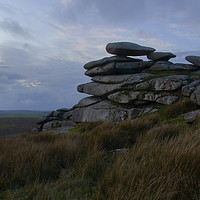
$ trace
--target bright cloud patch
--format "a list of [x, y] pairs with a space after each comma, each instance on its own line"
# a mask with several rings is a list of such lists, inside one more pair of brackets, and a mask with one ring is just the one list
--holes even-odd
[[20, 86], [27, 87], [37, 87], [41, 85], [42, 84], [38, 81], [34, 81], [30, 82], [26, 80], [18, 80], [18, 82], [22, 85]]

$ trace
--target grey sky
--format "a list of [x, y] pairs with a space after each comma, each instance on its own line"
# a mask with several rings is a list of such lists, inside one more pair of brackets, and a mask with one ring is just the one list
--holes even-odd
[[110, 0], [38, 0], [31, 1], [22, 0], [0, 0], [0, 109], [45, 109], [49, 110], [64, 107], [70, 107], [77, 103], [84, 95], [77, 92], [75, 87], [79, 84], [90, 81], [90, 78], [85, 76], [82, 66], [87, 62], [110, 55], [105, 52], [105, 47], [108, 42], [121, 41], [129, 41], [156, 48], [159, 51], [170, 51], [177, 54], [177, 58], [172, 60], [175, 62], [186, 62], [184, 59], [185, 55], [200, 55], [200, 14], [199, 9], [200, 5], [200, 1], [196, 0], [184, 0], [180, 1], [168, 0], [126, 0], [122, 1]]

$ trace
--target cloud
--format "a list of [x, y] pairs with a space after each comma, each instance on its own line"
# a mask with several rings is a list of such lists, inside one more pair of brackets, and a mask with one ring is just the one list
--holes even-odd
[[14, 48], [11, 46], [4, 46], [0, 48], [0, 52], [2, 56], [2, 64], [10, 66], [7, 68], [0, 68], [0, 89], [1, 93], [0, 98], [0, 109], [56, 109], [60, 107], [66, 107], [70, 108], [79, 101], [83, 97], [87, 95], [77, 93], [76, 86], [82, 83], [88, 82], [88, 78], [84, 76], [84, 70], [80, 63], [51, 57], [41, 57], [32, 53], [32, 51], [22, 49]]
[[0, 10], [7, 14], [14, 15], [16, 15], [16, 10], [15, 12], [16, 9], [12, 6], [9, 4], [0, 2]]
[[14, 36], [19, 36], [25, 38], [23, 37], [27, 38], [31, 38], [31, 37], [28, 31], [23, 28], [17, 21], [7, 18], [4, 18], [0, 23], [0, 28], [1, 28], [5, 31], [10, 33], [11, 34], [16, 35]]

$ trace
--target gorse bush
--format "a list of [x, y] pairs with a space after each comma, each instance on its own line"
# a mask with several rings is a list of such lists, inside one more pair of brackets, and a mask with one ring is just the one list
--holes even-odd
[[198, 117], [192, 126], [175, 120], [171, 124], [163, 123], [159, 112], [154, 114], [130, 121], [125, 121], [117, 124], [113, 124], [104, 122], [84, 123], [80, 124], [69, 132], [55, 135], [51, 132], [43, 133], [26, 134], [20, 136], [0, 139], [0, 199], [31, 200], [52, 200], [78, 199], [91, 200], [189, 200], [200, 200], [200, 131], [199, 127], [200, 121]]

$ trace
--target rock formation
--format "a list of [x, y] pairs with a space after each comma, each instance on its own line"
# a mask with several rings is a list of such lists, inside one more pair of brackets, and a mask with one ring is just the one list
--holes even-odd
[[[90, 62], [84, 65], [86, 75], [91, 77], [91, 82], [79, 85], [77, 88], [78, 92], [89, 94], [90, 96], [83, 99], [71, 109], [59, 109], [51, 113], [38, 123], [40, 126], [40, 130], [47, 130], [55, 127], [62, 126], [73, 123], [77, 123], [87, 121], [95, 121], [104, 120], [110, 122], [117, 122], [157, 111], [161, 105], [167, 105], [172, 104], [179, 100], [180, 98], [187, 97], [200, 106], [200, 78], [198, 75], [200, 67], [200, 56], [187, 56], [186, 59], [192, 64], [173, 63], [168, 60], [177, 56], [169, 52], [155, 52], [155, 48], [140, 46], [140, 45], [128, 42], [119, 42], [117, 43], [109, 43], [106, 47], [107, 52], [115, 56], [108, 57], [95, 61]], [[143, 56], [146, 55], [149, 60], [145, 61], [127, 56]]]

